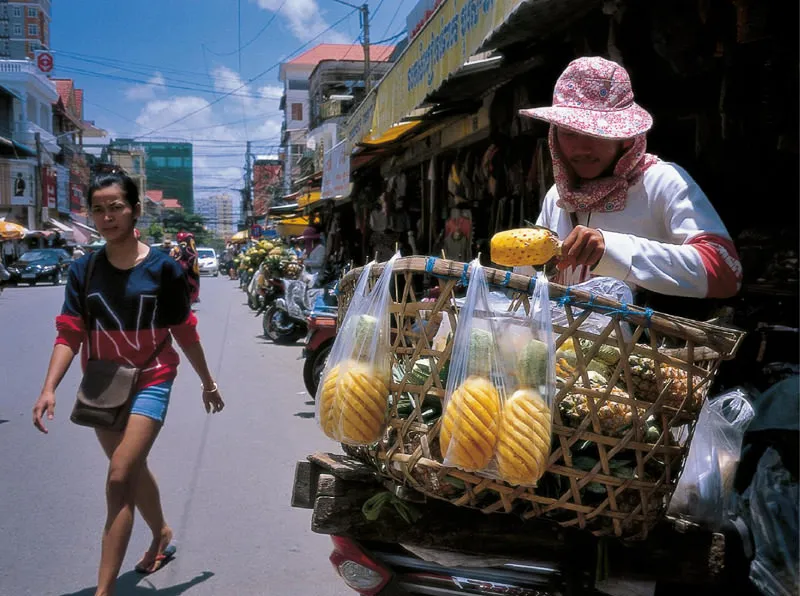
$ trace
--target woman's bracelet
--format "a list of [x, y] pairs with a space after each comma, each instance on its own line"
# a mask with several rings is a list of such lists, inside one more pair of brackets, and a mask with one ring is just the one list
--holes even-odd
[[206, 389], [205, 385], [200, 384], [204, 393], [214, 393], [218, 391], [218, 384], [215, 382], [213, 382], [213, 385], [210, 389]]

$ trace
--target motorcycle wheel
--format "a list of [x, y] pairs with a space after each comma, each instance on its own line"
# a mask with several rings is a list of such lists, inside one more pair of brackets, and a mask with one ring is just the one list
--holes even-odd
[[296, 342], [305, 332], [305, 326], [301, 325], [294, 321], [290, 321], [289, 325], [281, 325], [281, 319], [286, 315], [275, 305], [271, 305], [265, 312], [262, 321], [263, 330], [265, 336], [277, 344], [286, 344]]
[[303, 377], [305, 386], [310, 398], [315, 399], [316, 392], [323, 372], [333, 344], [333, 339], [323, 344], [315, 351], [306, 357], [303, 370]]

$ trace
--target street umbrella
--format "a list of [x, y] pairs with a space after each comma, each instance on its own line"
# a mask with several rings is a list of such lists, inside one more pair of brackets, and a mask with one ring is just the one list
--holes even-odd
[[17, 240], [21, 239], [25, 236], [26, 232], [25, 228], [17, 224], [3, 220], [0, 220], [0, 240], [4, 241], [9, 240]]

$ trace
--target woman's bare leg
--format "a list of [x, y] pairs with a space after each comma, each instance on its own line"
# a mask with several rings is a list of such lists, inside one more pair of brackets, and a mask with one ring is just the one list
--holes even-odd
[[112, 596], [119, 571], [126, 552], [132, 529], [137, 487], [142, 475], [149, 452], [162, 426], [161, 422], [133, 413], [119, 443], [111, 455], [106, 488], [107, 506], [107, 518], [103, 536], [101, 558], [96, 596]]

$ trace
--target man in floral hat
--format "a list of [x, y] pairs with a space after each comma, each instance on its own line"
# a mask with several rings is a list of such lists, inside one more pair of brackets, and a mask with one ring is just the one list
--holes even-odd
[[736, 294], [741, 286], [742, 269], [730, 235], [707, 197], [685, 170], [646, 152], [646, 134], [653, 124], [652, 115], [635, 103], [629, 75], [619, 64], [597, 57], [586, 57], [572, 61], [556, 82], [552, 107], [521, 109], [520, 114], [550, 122], [549, 145], [552, 157], [555, 184], [546, 195], [537, 224], [553, 230], [564, 240], [557, 281], [566, 284], [580, 283], [591, 276], [607, 276], [619, 279], [633, 286], [661, 294], [691, 297], [727, 298]]

